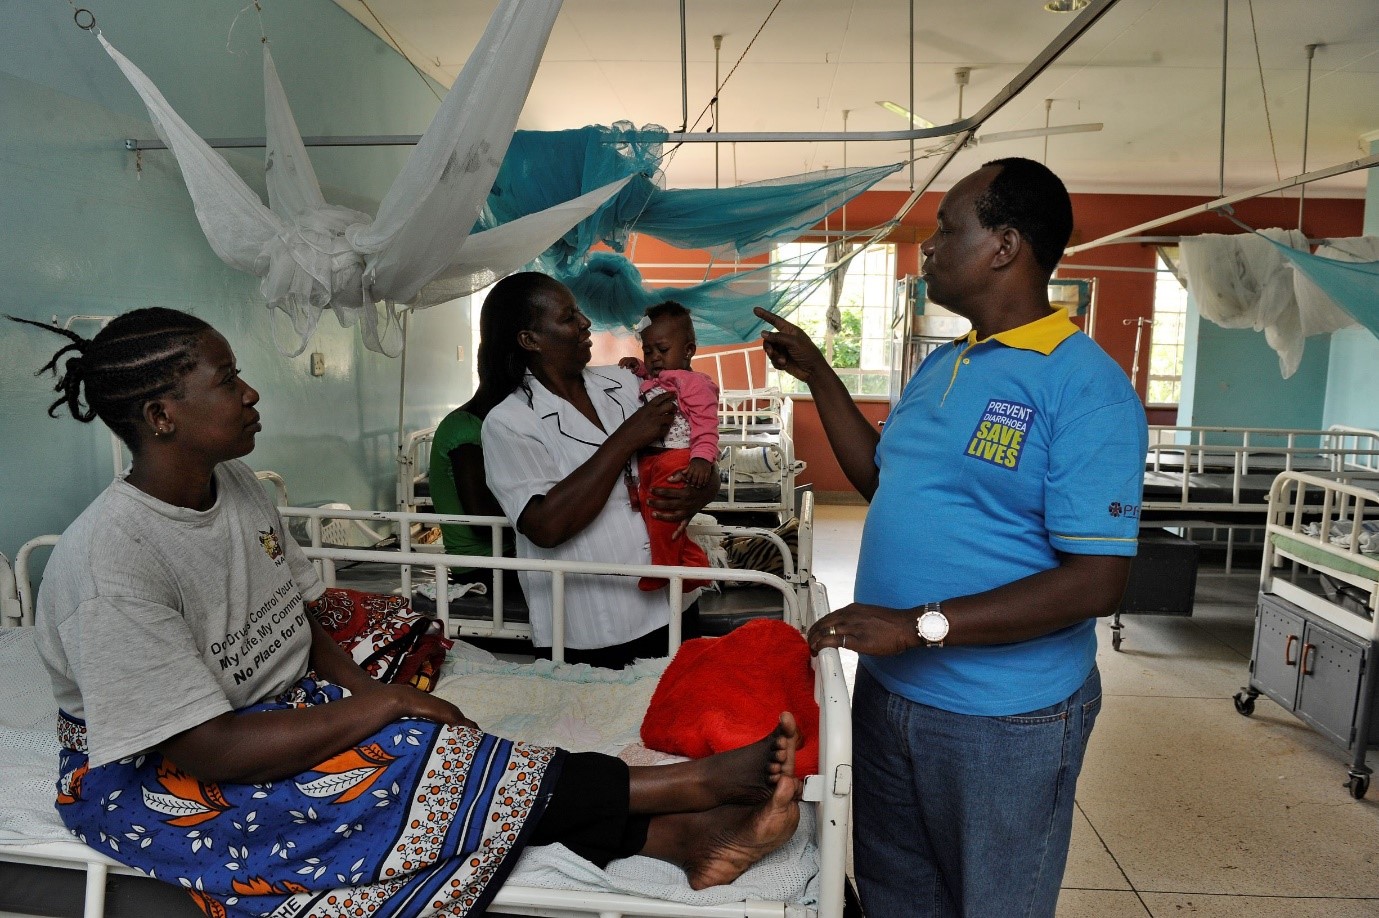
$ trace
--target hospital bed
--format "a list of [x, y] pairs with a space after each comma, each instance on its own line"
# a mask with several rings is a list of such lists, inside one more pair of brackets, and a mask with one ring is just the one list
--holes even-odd
[[[1323, 429], [1151, 425], [1142, 500], [1138, 513], [1141, 524], [1141, 563], [1150, 572], [1148, 581], [1132, 569], [1130, 588], [1110, 623], [1113, 649], [1120, 650], [1123, 639], [1122, 614], [1151, 608], [1170, 614], [1190, 614], [1199, 547], [1206, 546], [1224, 550], [1225, 574], [1233, 574], [1237, 549], [1262, 550], [1270, 489], [1280, 472], [1305, 471], [1337, 481], [1379, 484], [1379, 432], [1340, 424]], [[1185, 596], [1185, 605], [1167, 605]], [[1182, 532], [1182, 539], [1165, 530]]]
[[[725, 402], [720, 394], [719, 468], [722, 479], [719, 496], [704, 508], [708, 514], [755, 514], [782, 523], [796, 513], [796, 479], [804, 464], [795, 457], [793, 434], [793, 402], [777, 392], [737, 393]], [[436, 427], [427, 427], [408, 434], [397, 457], [396, 506], [400, 512], [419, 512], [433, 506], [429, 492], [429, 472], [431, 449]]]
[[[1229, 573], [1239, 531], [1262, 533], [1270, 489], [1276, 476], [1283, 471], [1305, 471], [1344, 481], [1379, 481], [1379, 432], [1342, 426], [1319, 430], [1280, 428], [1151, 426], [1140, 518], [1142, 523], [1207, 533], [1197, 541], [1221, 544], [1226, 550]], [[1224, 542], [1216, 536], [1224, 531]]]
[[1365, 796], [1372, 771], [1365, 763], [1367, 750], [1379, 736], [1377, 726], [1375, 656], [1379, 646], [1379, 491], [1303, 472], [1281, 472], [1271, 487], [1249, 682], [1234, 698], [1236, 709], [1246, 717], [1254, 713], [1257, 696], [1264, 693], [1353, 756], [1346, 787], [1355, 799]]
[[[708, 513], [770, 514], [783, 523], [794, 514], [796, 477], [805, 465], [794, 456], [793, 401], [777, 387], [768, 386], [758, 377], [764, 373], [760, 343], [694, 356], [692, 366], [719, 381], [720, 472], [724, 482], [719, 497], [705, 508]], [[746, 388], [724, 386], [723, 380], [746, 381]]]
[[[820, 773], [806, 780], [800, 832], [782, 851], [786, 866], [765, 859], [731, 886], [702, 892], [658, 886], [655, 874], [637, 873], [637, 857], [610, 865], [609, 876], [592, 877], [561, 856], [561, 847], [529, 849], [488, 910], [492, 914], [563, 916], [723, 918], [838, 918], [842, 915], [851, 787], [851, 729], [849, 699], [838, 651], [826, 648], [815, 659], [815, 694], [820, 706]], [[6, 618], [0, 636], [0, 714], [0, 789], [8, 803], [0, 811], [0, 862], [63, 868], [84, 872], [85, 918], [103, 916], [108, 878], [141, 874], [72, 839], [58, 820], [52, 805], [58, 747], [53, 727], [56, 711], [32, 638], [33, 598], [29, 572], [33, 550], [56, 542], [56, 537], [43, 537], [23, 546], [16, 560], [16, 589], [0, 589]], [[526, 567], [551, 571], [558, 582], [570, 573], [596, 573], [612, 576], [658, 575], [671, 579], [668, 602], [677, 602], [684, 576], [706, 577], [704, 569], [604, 565], [303, 546], [306, 554], [325, 568], [356, 560], [397, 566], [399, 579], [407, 577], [406, 568], [463, 566]], [[486, 692], [487, 697], [510, 698], [524, 679], [551, 679], [590, 669], [540, 661], [527, 667], [465, 659], [459, 644], [442, 676], [507, 679], [504, 690]], [[795, 585], [766, 573], [713, 570], [707, 576], [743, 576], [776, 589], [788, 619], [807, 624], [830, 609], [824, 587], [810, 579], [802, 601]], [[609, 674], [609, 684], [594, 687], [610, 710], [626, 707], [617, 694], [617, 674]], [[561, 660], [563, 627], [557, 624], [554, 657]], [[576, 694], [572, 687], [543, 694], [547, 700]], [[560, 623], [564, 599], [556, 587], [556, 621]], [[784, 889], [781, 876], [807, 879]], [[646, 699], [653, 681], [641, 687]], [[438, 693], [451, 684], [443, 677]], [[672, 624], [672, 643], [680, 637]]]
[[428, 488], [431, 445], [437, 428], [431, 426], [409, 433], [401, 445], [397, 456], [398, 466], [396, 489], [397, 494], [396, 505], [399, 511], [413, 512], [432, 506]]
[[[503, 517], [394, 511], [368, 511], [321, 507], [279, 507], [289, 529], [305, 533], [299, 541], [316, 559], [327, 584], [412, 596], [415, 606], [431, 615], [443, 607], [450, 637], [530, 641], [531, 631], [524, 598], [499, 575], [482, 591], [470, 590], [447, 573], [454, 567], [511, 570], [538, 570], [544, 562], [498, 557], [512, 523]], [[774, 530], [758, 527], [692, 525], [691, 534], [716, 539], [755, 539], [772, 546], [779, 560], [780, 576], [734, 568], [711, 568], [712, 577], [705, 577], [705, 568], [673, 568], [681, 573], [670, 586], [676, 590], [685, 577], [720, 581], [721, 591], [704, 591], [700, 597], [701, 620], [708, 634], [720, 634], [754, 617], [780, 617], [797, 627], [803, 622], [802, 610], [808, 607], [812, 585], [813, 494], [803, 494], [794, 550]], [[433, 546], [417, 545], [415, 534], [443, 524], [463, 524], [488, 533], [493, 555], [473, 558], [429, 553]], [[399, 554], [424, 558], [401, 564], [390, 551], [380, 564], [374, 551], [331, 544], [330, 534], [346, 523], [380, 529], [389, 528], [397, 534]], [[789, 595], [783, 602], [777, 593], [783, 582]], [[566, 572], [583, 572], [566, 565]]]

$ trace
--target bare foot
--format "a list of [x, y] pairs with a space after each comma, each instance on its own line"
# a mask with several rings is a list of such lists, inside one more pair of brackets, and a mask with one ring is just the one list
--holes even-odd
[[777, 778], [774, 791], [766, 801], [753, 808], [728, 806], [712, 812], [722, 817], [723, 824], [702, 836], [702, 844], [692, 851], [684, 866], [691, 888], [696, 890], [731, 883], [754, 864], [786, 843], [794, 834], [799, 818], [799, 806], [796, 801], [798, 781], [792, 773], [781, 773]]
[[757, 805], [769, 800], [782, 776], [794, 776], [796, 751], [801, 739], [797, 724], [791, 712], [782, 712], [777, 726], [773, 732], [754, 744], [717, 755], [703, 761], [712, 767], [711, 777], [719, 802], [729, 804]]
[[630, 811], [641, 815], [701, 812], [729, 804], [756, 806], [768, 800], [782, 776], [794, 776], [796, 750], [801, 740], [800, 732], [792, 714], [783, 711], [775, 730], [759, 741], [750, 745], [690, 762], [661, 766], [631, 768], [629, 798]]

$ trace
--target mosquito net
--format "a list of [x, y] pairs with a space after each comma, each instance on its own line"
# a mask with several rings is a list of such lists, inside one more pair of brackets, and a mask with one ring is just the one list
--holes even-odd
[[396, 302], [423, 308], [477, 290], [534, 259], [554, 241], [624, 187], [625, 180], [612, 181], [603, 188], [585, 188], [494, 229], [470, 233], [497, 174], [559, 8], [559, 0], [501, 0], [478, 45], [373, 216], [325, 202], [265, 42], [263, 47], [267, 142], [265, 158], [269, 206], [175, 112], [150, 80], [101, 36], [100, 41], [140, 95], [159, 134], [177, 158], [202, 228], [214, 252], [230, 265], [262, 278], [261, 291], [269, 306], [289, 316], [299, 340], [282, 352], [301, 354], [324, 309], [331, 308], [345, 326], [361, 322], [366, 347], [396, 354], [401, 338], [387, 333], [397, 326]]

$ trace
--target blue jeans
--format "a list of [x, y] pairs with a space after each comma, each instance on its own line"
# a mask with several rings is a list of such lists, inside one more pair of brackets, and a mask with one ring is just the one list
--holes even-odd
[[1101, 680], [1095, 667], [1080, 689], [1063, 702], [1019, 715], [990, 717], [956, 714], [914, 702], [889, 692], [859, 666], [854, 701], [854, 859], [859, 892], [868, 918], [923, 916], [975, 918], [1053, 918], [1069, 847], [1075, 788], [1088, 739], [1101, 705]]

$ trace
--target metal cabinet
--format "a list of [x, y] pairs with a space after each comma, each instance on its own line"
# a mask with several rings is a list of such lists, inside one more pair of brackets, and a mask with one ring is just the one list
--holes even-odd
[[[1379, 728], [1372, 714], [1368, 731], [1360, 731], [1361, 691], [1368, 686], [1363, 678], [1371, 653], [1370, 646], [1296, 605], [1273, 594], [1266, 593], [1259, 596], [1251, 670], [1251, 689], [1265, 694], [1344, 749], [1351, 750], [1362, 736], [1379, 738]], [[1253, 698], [1237, 699], [1237, 705], [1253, 703]]]

